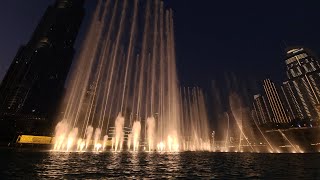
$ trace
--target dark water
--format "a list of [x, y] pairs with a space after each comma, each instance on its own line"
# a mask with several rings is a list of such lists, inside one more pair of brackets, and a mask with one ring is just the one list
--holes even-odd
[[243, 178], [260, 179], [262, 178], [267, 179], [283, 178], [288, 179], [320, 179], [320, 154], [261, 154], [239, 153], [220, 153], [198, 152], [187, 152], [172, 154], [144, 153], [66, 153], [40, 152], [20, 152], [5, 150], [1, 150], [1, 174], [0, 179], [48, 179], [52, 178], [67, 179], [128, 179], [155, 178], [153, 179], [166, 178], [197, 179], [239, 179]]

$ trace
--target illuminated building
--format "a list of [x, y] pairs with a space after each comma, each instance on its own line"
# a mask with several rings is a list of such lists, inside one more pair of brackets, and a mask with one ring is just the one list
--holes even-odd
[[303, 114], [303, 110], [301, 104], [297, 101], [300, 99], [297, 99], [295, 94], [294, 92], [294, 88], [290, 85], [289, 81], [285, 81], [287, 82], [283, 82], [283, 84], [281, 87], [281, 89], [284, 95], [286, 102], [286, 106], [289, 108], [292, 119], [304, 119], [305, 117]]
[[263, 124], [270, 123], [273, 118], [271, 113], [270, 110], [269, 104], [266, 103], [265, 97], [259, 94], [255, 95], [254, 96], [254, 100], [253, 107], [256, 114], [255, 115], [257, 118], [257, 123], [259, 124]]
[[269, 117], [273, 117], [272, 120], [273, 123], [289, 123], [291, 120], [287, 113], [287, 109], [284, 105], [284, 103], [282, 99], [281, 98], [281, 94], [280, 94], [275, 86], [275, 84], [268, 79], [266, 80], [264, 80], [264, 84], [263, 85], [265, 92], [266, 95], [271, 108], [272, 114], [273, 115]]
[[264, 95], [255, 95], [254, 98], [253, 109], [255, 114], [255, 118], [260, 125], [271, 123], [276, 124], [287, 124], [291, 126], [284, 126], [287, 127], [296, 127], [309, 126], [311, 127], [319, 121], [320, 109], [320, 64], [313, 54], [308, 50], [304, 48], [294, 48], [287, 51], [285, 60], [287, 71], [286, 71], [288, 79], [282, 83], [281, 87], [276, 87], [275, 84], [268, 79], [263, 81], [263, 86], [265, 93]]
[[0, 114], [2, 121], [19, 121], [23, 116], [33, 117], [30, 119], [40, 119], [49, 117], [53, 115], [59, 102], [61, 96], [64, 89], [64, 84], [71, 65], [74, 53], [74, 43], [77, 35], [84, 15], [83, 0], [57, 0], [53, 5], [48, 7], [46, 11], [35, 30], [30, 40], [27, 44], [20, 47], [7, 72], [0, 86]]
[[288, 81], [284, 82], [283, 87], [285, 93], [287, 97], [290, 102], [292, 109], [292, 113], [296, 118], [303, 119], [311, 119], [318, 120], [319, 116], [319, 111], [317, 107], [319, 106], [320, 94], [319, 87], [320, 89], [320, 66], [318, 61], [315, 57], [309, 50], [302, 48], [295, 48], [287, 51], [285, 63], [286, 63], [287, 71]]

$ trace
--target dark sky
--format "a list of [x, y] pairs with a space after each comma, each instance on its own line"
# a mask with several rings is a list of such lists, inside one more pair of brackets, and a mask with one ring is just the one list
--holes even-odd
[[320, 23], [319, 25], [320, 12], [318, 8], [320, 4], [312, 4], [307, 1], [295, 1], [291, 0], [271, 1], [242, 1], [186, 0], [181, 1], [173, 0], [170, 4], [175, 12], [177, 54], [179, 65], [179, 71], [184, 75], [190, 75], [186, 79], [205, 84], [208, 79], [222, 79], [221, 76], [227, 72], [235, 72], [237, 77], [247, 78], [255, 80], [261, 80], [265, 78], [270, 77], [276, 81], [279, 81], [285, 78], [284, 50], [286, 46], [299, 45], [309, 47], [318, 54], [320, 50], [319, 46], [320, 42]]
[[[236, 77], [246, 79], [255, 82], [269, 77], [274, 80], [279, 82], [285, 78], [284, 69], [284, 50], [285, 46], [299, 45], [308, 47], [320, 55], [320, 26], [319, 22], [320, 16], [319, 7], [320, 3], [308, 1], [281, 0], [275, 1], [226, 1], [204, 0], [166, 0], [166, 6], [173, 8], [175, 17], [176, 47], [179, 74], [182, 83], [186, 85], [198, 85], [208, 90], [211, 80], [223, 81], [225, 72], [234, 72]], [[2, 0], [0, 8], [0, 80], [2, 79], [20, 45], [27, 42], [41, 17], [49, 4], [53, 4], [54, 0]], [[87, 15], [93, 9], [95, 0], [87, 0]]]

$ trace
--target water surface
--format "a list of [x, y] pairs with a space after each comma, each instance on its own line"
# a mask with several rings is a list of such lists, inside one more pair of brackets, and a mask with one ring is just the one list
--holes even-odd
[[120, 153], [68, 153], [46, 152], [15, 151], [1, 150], [1, 179], [15, 178], [22, 179], [46, 179], [51, 178], [74, 179], [108, 179], [149, 178], [153, 179], [160, 178], [202, 179], [231, 179], [249, 178], [256, 179], [265, 178], [272, 179], [276, 178], [311, 179], [320, 179], [320, 154], [268, 154], [246, 153], [220, 153], [198, 152], [168, 153], [130, 153], [126, 152]]

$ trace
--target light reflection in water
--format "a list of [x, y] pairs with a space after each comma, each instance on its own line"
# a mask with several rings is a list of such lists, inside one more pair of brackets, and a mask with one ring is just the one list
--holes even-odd
[[[15, 152], [6, 154], [6, 159], [2, 162], [10, 162], [7, 170], [1, 172], [2, 177], [9, 177], [15, 179], [27, 178], [32, 179], [46, 179], [50, 178], [73, 179], [99, 179], [104, 178], [108, 179], [149, 178], [200, 178], [207, 179], [214, 178], [223, 179], [254, 178], [269, 178], [272, 173], [272, 178], [279, 177], [277, 178], [312, 179], [320, 170], [320, 166], [315, 166], [320, 160], [320, 154], [300, 153], [295, 154], [285, 153], [226, 153], [192, 152], [171, 153], [143, 152], [136, 153], [122, 152], [118, 153], [104, 152], [62, 152]], [[290, 171], [288, 171], [288, 162], [290, 162]]]

